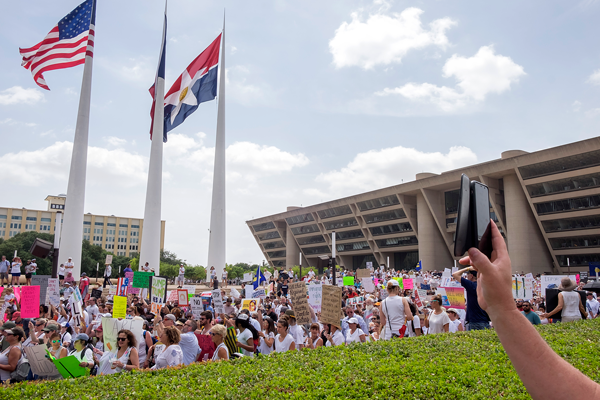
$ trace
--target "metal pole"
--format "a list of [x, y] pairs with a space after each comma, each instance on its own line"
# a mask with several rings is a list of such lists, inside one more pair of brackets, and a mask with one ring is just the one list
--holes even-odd
[[300, 253], [299, 256], [299, 273], [300, 277], [298, 278], [302, 279], [302, 253]]
[[568, 273], [570, 276], [570, 261], [568, 256], [567, 258], [568, 269]]
[[52, 265], [52, 278], [58, 278], [59, 255], [60, 239], [61, 235], [62, 219], [62, 211], [57, 211], [55, 215], [55, 226], [54, 247]]
[[330, 262], [332, 270], [332, 282], [335, 287], [336, 285], [336, 264], [335, 260], [336, 256], [336, 245], [335, 243], [336, 239], [336, 235], [334, 230], [332, 233], [332, 257], [330, 260]]
[[99, 268], [99, 264], [97, 261], [97, 270], [96, 283], [98, 283], [98, 274]]

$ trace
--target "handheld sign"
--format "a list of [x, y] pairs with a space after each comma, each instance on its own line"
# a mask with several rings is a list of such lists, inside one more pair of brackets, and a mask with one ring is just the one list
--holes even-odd
[[308, 324], [311, 322], [310, 315], [310, 309], [307, 298], [307, 291], [306, 284], [302, 281], [289, 284], [289, 292], [292, 302], [294, 313], [298, 324], [301, 325]]

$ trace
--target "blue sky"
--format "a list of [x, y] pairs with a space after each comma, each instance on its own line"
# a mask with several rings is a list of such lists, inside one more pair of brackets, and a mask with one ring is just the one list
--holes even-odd
[[[471, 1], [257, 1], [253, 2], [170, 0], [168, 14], [167, 87], [220, 32], [226, 7], [228, 253], [227, 262], [261, 262], [263, 257], [244, 222], [249, 219], [280, 212], [290, 205], [307, 205], [415, 179], [414, 173], [442, 171], [497, 158], [508, 149], [536, 150], [597, 136], [600, 123], [600, 53], [596, 44], [599, 33], [600, 1], [509, 1], [492, 3]], [[154, 78], [162, 29], [163, 1], [98, 1], [85, 212], [142, 218], [150, 144], [148, 136], [150, 97], [147, 91]], [[4, 3], [0, 21], [0, 155], [3, 206], [43, 208], [46, 194], [65, 193], [83, 67], [44, 73], [51, 92], [37, 88], [29, 72], [21, 67], [18, 48], [35, 45], [65, 15], [78, 4], [78, 0], [40, 1]], [[167, 220], [166, 247], [191, 263], [205, 265], [207, 257], [210, 200], [217, 102], [202, 104], [196, 113], [172, 133], [165, 147], [162, 218]]]

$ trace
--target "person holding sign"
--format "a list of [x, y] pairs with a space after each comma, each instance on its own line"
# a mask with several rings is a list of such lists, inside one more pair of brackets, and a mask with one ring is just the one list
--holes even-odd
[[85, 368], [93, 368], [95, 364], [93, 356], [93, 350], [87, 346], [89, 340], [89, 336], [84, 333], [80, 333], [75, 336], [74, 341], [74, 350], [69, 353], [69, 355], [73, 355], [80, 361], [79, 366]]

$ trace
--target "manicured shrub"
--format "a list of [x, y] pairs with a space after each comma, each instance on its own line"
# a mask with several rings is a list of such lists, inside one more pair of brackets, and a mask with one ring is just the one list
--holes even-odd
[[[525, 399], [529, 397], [507, 357], [494, 332], [490, 330], [425, 336], [423, 337], [287, 353], [229, 362], [198, 364], [183, 368], [38, 383], [23, 383], [0, 388], [0, 399], [30, 400], [39, 399], [210, 399], [477, 399], [493, 399], [500, 398]], [[595, 381], [600, 383], [600, 319], [590, 321], [542, 326], [538, 331], [558, 354]]]

